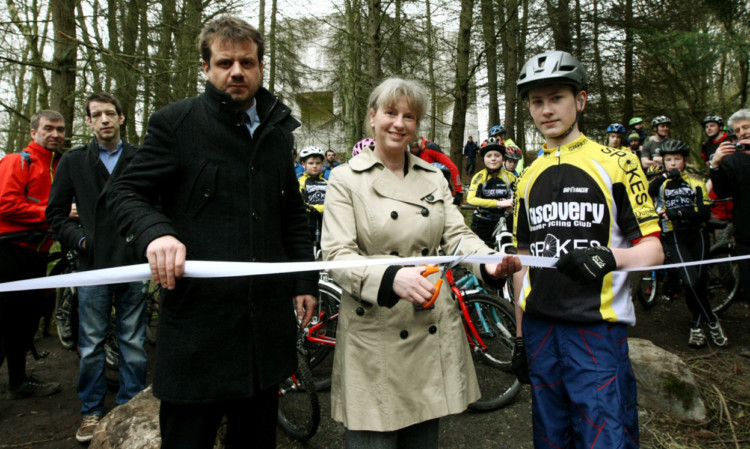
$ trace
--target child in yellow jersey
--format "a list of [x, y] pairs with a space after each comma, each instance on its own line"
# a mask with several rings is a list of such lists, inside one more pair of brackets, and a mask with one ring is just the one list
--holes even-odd
[[[665, 172], [650, 182], [649, 193], [654, 199], [658, 213], [662, 219], [662, 243], [672, 262], [681, 263], [702, 260], [707, 257], [709, 249], [709, 237], [704, 225], [710, 217], [710, 207], [706, 185], [699, 179], [683, 173], [689, 153], [689, 147], [685, 142], [678, 140], [666, 140], [661, 149]], [[706, 338], [701, 325], [706, 324], [712, 342], [719, 347], [725, 347], [729, 344], [717, 317], [713, 312], [707, 296], [707, 284], [708, 274], [705, 266], [684, 266], [676, 269], [683, 281], [686, 302], [693, 319], [688, 341], [689, 346], [697, 348], [706, 345]]]
[[627, 327], [636, 322], [626, 273], [616, 269], [654, 265], [663, 262], [657, 215], [647, 191], [645, 176], [637, 159], [630, 151], [614, 149], [590, 141], [579, 131], [578, 122], [587, 102], [587, 74], [579, 60], [564, 51], [552, 51], [533, 56], [521, 70], [517, 84], [519, 96], [526, 104], [536, 127], [545, 136], [544, 155], [526, 168], [516, 183], [515, 198], [515, 235], [519, 254], [558, 258], [555, 268], [525, 267], [514, 276], [519, 328], [513, 356], [514, 372], [532, 385], [532, 413], [535, 448], [570, 447], [637, 448], [639, 437], [636, 383], [628, 355]]
[[489, 137], [480, 148], [480, 154], [483, 158], [485, 168], [473, 176], [467, 200], [468, 204], [479, 207], [473, 214], [471, 228], [489, 247], [494, 248], [495, 244], [493, 233], [496, 226], [505, 213], [512, 211], [513, 205], [511, 186], [515, 178], [513, 174], [503, 169], [503, 157], [505, 148], [496, 137]]
[[624, 146], [624, 142], [626, 130], [623, 124], [618, 123], [614, 123], [609, 125], [606, 131], [607, 133], [607, 146], [611, 148], [620, 149], [626, 150], [628, 148]]
[[300, 191], [307, 208], [309, 215], [309, 227], [312, 236], [317, 245], [319, 238], [319, 231], [322, 221], [322, 216], [324, 209], [324, 202], [327, 189], [327, 182], [322, 173], [323, 162], [325, 157], [323, 150], [315, 146], [311, 146], [305, 148], [300, 151], [300, 160], [305, 169], [304, 174], [298, 178], [300, 187]]

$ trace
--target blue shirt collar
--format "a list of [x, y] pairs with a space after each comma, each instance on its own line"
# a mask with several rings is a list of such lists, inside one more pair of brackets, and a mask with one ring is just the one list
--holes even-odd
[[248, 116], [250, 120], [246, 124], [251, 135], [252, 136], [260, 124], [261, 122], [260, 118], [257, 111], [257, 101], [253, 98], [253, 103], [250, 108], [245, 111]]

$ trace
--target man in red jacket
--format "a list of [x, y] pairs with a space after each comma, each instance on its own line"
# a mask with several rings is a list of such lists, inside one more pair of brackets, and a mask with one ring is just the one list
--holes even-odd
[[[45, 276], [49, 249], [52, 243], [45, 216], [51, 184], [64, 142], [65, 124], [63, 116], [56, 111], [42, 110], [31, 118], [31, 141], [23, 152], [9, 154], [0, 160], [0, 282], [5, 282]], [[31, 347], [39, 323], [40, 309], [43, 298], [43, 290], [0, 293], [0, 340], [4, 341], [5, 354], [8, 364], [9, 382], [8, 399], [18, 399], [51, 395], [59, 391], [59, 383], [44, 382], [31, 375], [26, 375], [26, 354]]]

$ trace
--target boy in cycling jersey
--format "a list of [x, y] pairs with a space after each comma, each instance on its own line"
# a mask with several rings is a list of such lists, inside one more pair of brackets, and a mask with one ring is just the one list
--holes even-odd
[[[661, 239], [665, 250], [670, 256], [671, 262], [680, 263], [703, 260], [707, 256], [709, 249], [709, 237], [704, 225], [711, 215], [706, 186], [701, 180], [683, 172], [689, 153], [689, 147], [685, 142], [678, 140], [667, 140], [661, 148], [665, 172], [650, 182], [649, 193], [654, 199], [657, 212], [661, 218], [662, 234]], [[684, 266], [676, 269], [684, 284], [686, 302], [693, 319], [688, 341], [689, 346], [696, 348], [706, 346], [706, 337], [701, 326], [706, 323], [712, 342], [719, 347], [725, 347], [729, 344], [717, 317], [713, 312], [707, 297], [707, 282], [708, 276], [705, 266]]]
[[623, 144], [626, 132], [625, 128], [622, 124], [618, 123], [613, 123], [607, 127], [606, 131], [607, 135], [607, 146], [611, 148], [620, 149], [624, 150], [627, 149]]
[[310, 219], [309, 224], [311, 234], [314, 240], [317, 242], [316, 233], [320, 226], [324, 209], [324, 203], [327, 187], [327, 183], [322, 174], [323, 163], [325, 156], [323, 150], [315, 146], [310, 146], [302, 149], [299, 154], [300, 160], [305, 169], [304, 173], [299, 179], [300, 190], [305, 204], [308, 210]]
[[493, 236], [494, 229], [506, 211], [511, 212], [513, 205], [511, 187], [516, 178], [509, 172], [503, 169], [503, 156], [505, 148], [496, 137], [489, 137], [480, 149], [480, 154], [483, 158], [485, 168], [478, 172], [472, 179], [467, 199], [468, 204], [479, 207], [473, 214], [471, 227], [472, 231], [476, 234], [491, 248], [495, 248], [495, 240]]
[[567, 52], [551, 51], [534, 56], [524, 65], [517, 83], [520, 98], [525, 101], [536, 126], [545, 137], [544, 155], [524, 170], [516, 185], [515, 212], [516, 245], [520, 254], [559, 258], [555, 268], [525, 267], [515, 277], [518, 323], [516, 346], [513, 359], [514, 371], [523, 379], [525, 361], [532, 389], [532, 412], [535, 448], [581, 447], [634, 448], [638, 446], [639, 433], [636, 400], [636, 382], [628, 356], [627, 327], [636, 321], [628, 284], [628, 274], [617, 269], [658, 264], [664, 261], [657, 215], [647, 191], [645, 176], [635, 156], [630, 151], [614, 150], [591, 141], [579, 131], [578, 122], [587, 102], [586, 72], [581, 63]]

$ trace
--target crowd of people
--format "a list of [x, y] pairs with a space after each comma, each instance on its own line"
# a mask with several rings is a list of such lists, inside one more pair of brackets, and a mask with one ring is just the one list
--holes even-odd
[[[279, 383], [295, 370], [297, 330], [309, 323], [316, 305], [318, 273], [312, 272], [212, 279], [185, 278], [185, 260], [302, 262], [315, 260], [312, 242], [318, 239], [324, 260], [425, 256], [459, 248], [458, 255], [495, 255], [494, 231], [502, 219], [513, 233], [518, 254], [558, 258], [555, 269], [524, 266], [516, 255], [502, 254], [495, 264], [472, 264], [470, 268], [483, 283], [494, 288], [515, 282], [517, 324], [512, 371], [531, 386], [534, 447], [637, 447], [639, 438], [636, 384], [628, 353], [627, 328], [636, 322], [625, 269], [674, 262], [705, 259], [709, 240], [705, 224], [713, 212], [734, 220], [738, 253], [750, 254], [749, 195], [743, 187], [750, 167], [750, 109], [732, 114], [725, 132], [723, 119], [712, 114], [703, 121], [707, 137], [700, 154], [711, 168], [707, 184], [684, 171], [690, 155], [688, 144], [670, 137], [670, 119], [662, 114], [651, 121], [654, 134], [648, 137], [641, 118], [609, 125], [603, 145], [587, 138], [578, 127], [588, 101], [588, 74], [579, 60], [565, 51], [536, 54], [524, 64], [517, 82], [518, 93], [545, 142], [536, 160], [523, 168], [523, 153], [500, 124], [492, 127], [480, 145], [470, 135], [462, 153], [471, 183], [464, 199], [460, 165], [418, 132], [429, 102], [425, 88], [416, 81], [389, 77], [371, 91], [364, 127], [370, 136], [354, 145], [351, 158], [341, 164], [335, 151], [308, 145], [297, 152], [292, 132], [300, 125], [289, 108], [262, 86], [264, 38], [255, 28], [237, 17], [223, 16], [205, 24], [198, 40], [206, 82], [203, 94], [168, 105], [150, 116], [143, 145], [131, 145], [119, 135], [125, 119], [119, 100], [108, 93], [94, 93], [85, 100], [86, 122], [94, 135], [89, 143], [62, 153], [66, 125], [60, 113], [44, 109], [32, 118], [29, 147], [0, 159], [0, 282], [44, 276], [53, 239], [78, 252], [81, 271], [148, 261], [153, 280], [163, 287], [158, 335], [160, 347], [155, 362], [154, 393], [160, 400], [161, 448], [211, 448], [222, 418], [227, 418], [226, 447], [274, 447]], [[346, 448], [438, 448], [440, 417], [464, 411], [480, 394], [460, 317], [445, 288], [431, 306], [437, 276], [425, 274], [426, 266], [374, 265], [331, 270], [330, 275], [342, 289], [332, 381], [332, 417], [345, 426]], [[80, 287], [78, 345], [81, 356], [77, 386], [82, 418], [75, 439], [87, 443], [105, 412], [104, 341], [114, 308], [121, 384], [115, 402], [123, 404], [144, 388], [146, 371], [144, 282]], [[8, 366], [10, 399], [52, 395], [62, 387], [26, 373], [25, 360], [38, 324], [39, 290], [0, 294], [0, 336]], [[692, 317], [688, 345], [726, 347], [729, 341], [706, 299], [706, 268], [693, 266], [677, 268]], [[739, 263], [744, 298], [750, 293], [750, 262]], [[733, 199], [733, 208], [713, 211], [710, 196]], [[470, 227], [457, 207], [465, 202], [475, 207]]]

